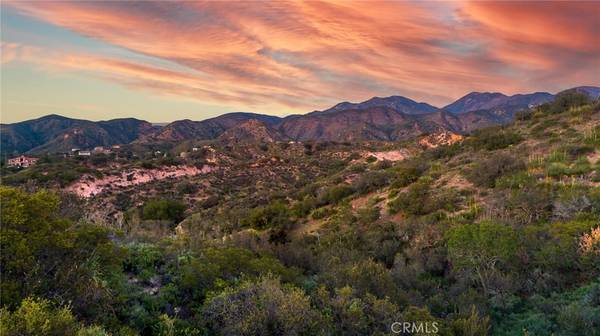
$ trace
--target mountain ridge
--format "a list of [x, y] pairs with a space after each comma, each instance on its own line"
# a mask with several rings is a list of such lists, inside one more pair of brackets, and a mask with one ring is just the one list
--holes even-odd
[[[266, 134], [273, 133], [275, 139], [282, 139], [326, 141], [353, 141], [368, 140], [389, 141], [408, 140], [431, 132], [450, 131], [456, 133], [467, 133], [479, 128], [504, 124], [513, 120], [516, 113], [553, 100], [557, 95], [570, 90], [586, 94], [592, 99], [600, 98], [600, 86], [579, 86], [559, 92], [555, 95], [545, 92], [508, 95], [498, 92], [472, 92], [441, 108], [402, 96], [374, 97], [359, 103], [341, 102], [325, 110], [282, 117], [250, 112], [233, 112], [200, 121], [186, 119], [174, 121], [163, 126], [156, 126], [146, 121], [134, 118], [122, 118], [100, 121], [76, 119], [53, 114], [34, 119], [11, 124], [0, 124], [0, 143], [3, 156], [25, 153], [34, 153], [68, 151], [72, 148], [88, 148], [133, 143], [151, 143], [156, 141], [175, 142], [190, 140], [215, 140], [228, 131], [251, 120], [256, 120], [267, 129]], [[247, 130], [231, 131], [227, 138], [236, 133], [242, 138], [248, 136]]]

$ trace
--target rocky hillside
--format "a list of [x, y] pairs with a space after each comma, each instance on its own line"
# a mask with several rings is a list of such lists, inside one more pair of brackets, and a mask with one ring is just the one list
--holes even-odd
[[181, 120], [168, 124], [153, 134], [143, 139], [142, 142], [149, 142], [158, 140], [163, 141], [177, 141], [193, 139], [198, 140], [204, 140], [215, 139], [227, 130], [251, 120], [257, 120], [262, 122], [267, 125], [273, 125], [279, 122], [281, 118], [273, 116], [251, 113], [237, 112], [225, 114], [214, 118], [201, 121]]
[[218, 138], [219, 141], [226, 143], [235, 143], [239, 142], [244, 143], [273, 143], [271, 142], [286, 140], [287, 138], [276, 130], [271, 128], [263, 122], [253, 119], [252, 119], [229, 129], [222, 133]]
[[305, 141], [310, 140], [329, 140], [342, 141], [365, 140], [376, 140], [391, 141], [412, 139], [422, 134], [443, 130], [460, 131], [460, 122], [456, 116], [442, 111], [418, 115], [406, 114], [389, 107], [372, 107], [364, 109], [352, 109], [326, 113], [318, 113], [285, 118], [282, 123], [278, 125], [278, 129], [284, 134], [295, 140]]

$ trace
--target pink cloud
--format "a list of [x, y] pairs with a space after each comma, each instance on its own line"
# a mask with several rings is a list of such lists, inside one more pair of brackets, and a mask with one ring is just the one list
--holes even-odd
[[[552, 90], [563, 88], [566, 83], [596, 84], [599, 77], [598, 6], [592, 3], [488, 2], [438, 3], [434, 6], [411, 2], [341, 2], [337, 1], [283, 2], [25, 2], [8, 3], [22, 13], [129, 50], [178, 64], [180, 70], [166, 69], [132, 60], [107, 59], [92, 55], [61, 55], [45, 65], [87, 71], [136, 89], [144, 89], [216, 103], [233, 102], [246, 107], [288, 110], [323, 108], [340, 100], [360, 100], [374, 95], [401, 94], [442, 105], [472, 90], [492, 90], [510, 93], [543, 89]], [[79, 67], [82, 56], [95, 67]], [[9, 50], [7, 58], [16, 58]]]

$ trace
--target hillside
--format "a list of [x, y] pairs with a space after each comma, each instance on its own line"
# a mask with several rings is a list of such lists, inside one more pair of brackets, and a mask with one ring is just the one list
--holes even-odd
[[255, 119], [251, 119], [243, 123], [230, 128], [223, 132], [217, 139], [218, 140], [224, 143], [272, 143], [276, 141], [281, 141], [286, 140], [286, 137], [281, 134], [264, 123]]
[[50, 115], [38, 119], [12, 124], [0, 124], [0, 136], [3, 155], [10, 155], [14, 153], [33, 152], [68, 152], [73, 148], [89, 149], [98, 146], [109, 146], [115, 144], [129, 143], [156, 130], [154, 126], [145, 121], [129, 118], [95, 122], [68, 118], [56, 115]]
[[167, 0], [0, 0], [0, 336], [600, 336], [600, 0], [353, 0]]
[[141, 140], [144, 142], [161, 141], [177, 141], [193, 139], [198, 140], [204, 140], [215, 139], [227, 130], [251, 120], [257, 120], [269, 125], [274, 125], [280, 121], [280, 117], [259, 114], [239, 112], [225, 114], [217, 117], [201, 121], [182, 120], [173, 122], [166, 125], [155, 133]]
[[[28, 295], [51, 299], [57, 294], [71, 304], [66, 313], [87, 325], [142, 334], [169, 327], [184, 335], [211, 333], [243, 334], [248, 330], [276, 329], [272, 334], [368, 335], [388, 333], [391, 321], [419, 319], [436, 322], [440, 335], [596, 335], [600, 327], [600, 281], [600, 102], [573, 91], [559, 94], [554, 101], [532, 108], [509, 124], [480, 129], [464, 136], [444, 131], [404, 142], [276, 142], [270, 126], [254, 119], [228, 129], [218, 141], [154, 152], [140, 151], [116, 157], [100, 156], [78, 160], [49, 157], [22, 171], [2, 168], [2, 232], [19, 238], [5, 241], [12, 254], [3, 253], [5, 305], [44, 305], [24, 300]], [[374, 114], [414, 121], [415, 116], [397, 115], [385, 107]], [[33, 190], [42, 186], [58, 193], [28, 193], [15, 186]], [[19, 248], [23, 238], [32, 248]], [[77, 176], [63, 176], [64, 172], [77, 172]]]
[[374, 97], [366, 101], [359, 103], [342, 102], [324, 111], [315, 111], [308, 114], [311, 115], [316, 115], [329, 114], [341, 111], [350, 110], [363, 110], [378, 107], [387, 108], [405, 114], [423, 114], [436, 112], [440, 110], [440, 109], [426, 103], [414, 101], [408, 98], [400, 96], [391, 96], [389, 97]]
[[444, 107], [443, 109], [452, 113], [460, 114], [474, 111], [487, 110], [505, 114], [511, 117], [517, 111], [531, 108], [553, 100], [554, 95], [544, 92], [540, 92], [529, 94], [518, 94], [511, 96], [507, 96], [501, 93], [477, 92], [473, 92]]
[[373, 108], [359, 109], [339, 110], [335, 112], [311, 114], [303, 116], [296, 116], [285, 118], [277, 127], [284, 134], [293, 139], [303, 141], [309, 140], [328, 141], [355, 141], [368, 140], [391, 141], [414, 139], [420, 135], [431, 132], [446, 130], [460, 131], [454, 126], [459, 125], [457, 118], [444, 112], [439, 112], [415, 115], [403, 113], [388, 107], [371, 107]]

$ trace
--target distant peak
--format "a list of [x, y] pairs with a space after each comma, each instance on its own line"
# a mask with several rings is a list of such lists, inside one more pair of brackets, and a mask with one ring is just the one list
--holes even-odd
[[462, 97], [464, 98], [478, 96], [490, 96], [507, 97], [506, 95], [500, 92], [483, 92], [473, 91], [475, 92], [471, 92], [464, 96]]
[[379, 107], [384, 108], [388, 108], [398, 112], [409, 114], [419, 114], [430, 113], [438, 111], [439, 109], [426, 103], [418, 102], [406, 97], [397, 95], [391, 95], [393, 96], [383, 97], [375, 96], [365, 101], [358, 103], [351, 103], [346, 101], [338, 104], [326, 110], [313, 112], [312, 114], [328, 114], [348, 110], [366, 110], [366, 109]]

